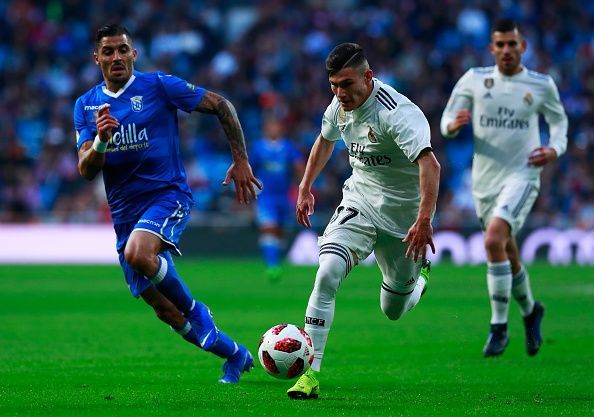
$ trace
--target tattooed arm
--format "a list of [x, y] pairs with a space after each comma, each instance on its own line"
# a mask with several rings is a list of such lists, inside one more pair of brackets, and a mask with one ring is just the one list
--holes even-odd
[[241, 203], [248, 203], [250, 194], [256, 200], [256, 193], [254, 185], [262, 190], [262, 185], [253, 175], [251, 167], [249, 163], [243, 132], [234, 106], [225, 98], [217, 94], [207, 90], [195, 110], [202, 113], [215, 114], [223, 128], [231, 149], [233, 161], [228, 171], [225, 179], [222, 185], [228, 185], [232, 178], [236, 187], [236, 198]]

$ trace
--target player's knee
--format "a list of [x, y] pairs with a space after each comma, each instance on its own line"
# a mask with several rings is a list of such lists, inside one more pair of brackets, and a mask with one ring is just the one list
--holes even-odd
[[325, 255], [320, 258], [320, 265], [317, 272], [314, 287], [314, 292], [316, 292], [320, 295], [327, 298], [334, 298], [339, 285], [346, 275], [345, 265], [343, 260], [340, 257], [331, 255]]
[[144, 271], [149, 263], [150, 259], [149, 258], [149, 254], [144, 253], [136, 248], [129, 246], [127, 246], [124, 253], [125, 259], [128, 264], [133, 268], [138, 271]]
[[380, 301], [381, 308], [383, 312], [388, 319], [393, 321], [397, 320], [403, 316], [407, 311], [406, 307], [410, 296], [406, 295], [396, 294], [386, 291], [382, 288], [381, 294]]
[[498, 253], [496, 254], [502, 253], [506, 253], [505, 247], [506, 243], [504, 236], [498, 234], [492, 233], [485, 236], [485, 249], [489, 254]]
[[334, 274], [331, 271], [319, 269], [316, 278], [314, 286], [314, 292], [325, 298], [334, 298], [337, 290], [340, 279]]
[[403, 304], [399, 306], [397, 305], [382, 305], [382, 310], [385, 315], [389, 320], [394, 321], [398, 320], [400, 318], [404, 315], [406, 311]]

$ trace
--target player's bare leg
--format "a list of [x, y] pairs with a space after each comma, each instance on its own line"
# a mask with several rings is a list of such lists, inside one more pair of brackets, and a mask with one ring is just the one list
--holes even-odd
[[126, 243], [125, 254], [126, 261], [136, 270], [141, 272], [148, 277], [155, 275], [159, 267], [159, 261], [156, 255], [163, 250], [163, 242], [156, 236], [151, 233], [140, 231], [134, 231]]
[[156, 287], [152, 286], [146, 289], [141, 295], [143, 299], [148, 305], [152, 307], [159, 319], [169, 325], [174, 332], [178, 334], [187, 341], [199, 347], [201, 347], [196, 333], [192, 331], [192, 327], [190, 323], [176, 307], [173, 303], [166, 298]]
[[184, 317], [171, 301], [170, 301], [153, 286], [146, 288], [146, 290], [140, 295], [146, 303], [153, 308], [158, 318], [170, 326], [174, 329], [181, 329], [184, 325], [186, 321]]

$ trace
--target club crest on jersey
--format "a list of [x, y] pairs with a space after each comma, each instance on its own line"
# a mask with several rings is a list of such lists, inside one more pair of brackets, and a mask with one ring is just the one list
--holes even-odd
[[142, 96], [135, 96], [130, 98], [132, 109], [132, 110], [136, 112], [140, 112], [141, 111], [143, 107]]
[[493, 87], [494, 83], [494, 79], [492, 78], [487, 78], [484, 80], [484, 84], [485, 88], [489, 89]]
[[371, 143], [377, 143], [377, 139], [371, 127], [369, 127], [368, 138]]
[[188, 82], [186, 82], [186, 88], [188, 88], [190, 90], [195, 92], [196, 88], [196, 86]]
[[533, 102], [534, 101], [533, 97], [529, 91], [524, 97], [523, 99], [524, 103], [525, 103], [530, 106]]

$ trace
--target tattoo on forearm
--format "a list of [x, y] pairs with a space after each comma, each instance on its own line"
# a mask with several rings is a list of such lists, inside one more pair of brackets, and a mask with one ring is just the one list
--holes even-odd
[[231, 103], [224, 99], [221, 99], [216, 106], [217, 110], [216, 114], [225, 132], [231, 148], [233, 159], [247, 159], [246, 147], [243, 133], [237, 114]]

